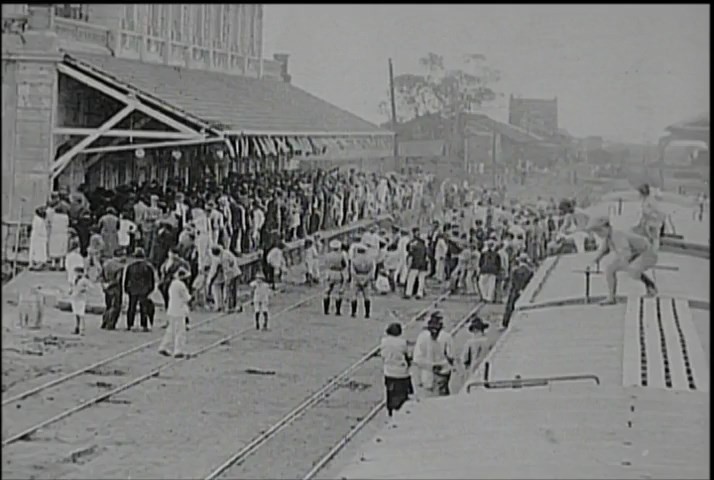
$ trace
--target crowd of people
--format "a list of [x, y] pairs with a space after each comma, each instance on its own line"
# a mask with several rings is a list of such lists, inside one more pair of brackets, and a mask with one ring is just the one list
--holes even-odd
[[[647, 296], [657, 295], [656, 283], [646, 272], [657, 264], [660, 239], [664, 232], [666, 217], [651, 194], [649, 185], [643, 184], [638, 189], [642, 213], [630, 230], [615, 229], [608, 216], [589, 216], [570, 200], [563, 200], [558, 205], [552, 200], [523, 208], [502, 197], [496, 203], [488, 191], [483, 191], [460, 209], [449, 208], [444, 212], [449, 221], [442, 225], [436, 220], [424, 241], [418, 228], [414, 229], [411, 237], [403, 243], [410, 273], [417, 269], [419, 282], [430, 276], [449, 284], [453, 292], [461, 285], [466, 293], [476, 294], [485, 302], [497, 302], [506, 297], [502, 328], [507, 328], [517, 299], [532, 277], [534, 269], [545, 256], [568, 252], [596, 251], [591, 261], [593, 272], [608, 252], [615, 254], [604, 270], [608, 293], [600, 305], [611, 305], [616, 302], [617, 272], [625, 272], [644, 285]], [[443, 327], [442, 313], [437, 311], [432, 313], [412, 350], [402, 335], [402, 326], [398, 323], [389, 324], [381, 344], [381, 354], [383, 359], [388, 415], [398, 410], [415, 393], [410, 368], [417, 368], [417, 386], [427, 395], [449, 396], [449, 384], [453, 372], [462, 370], [467, 376], [486, 350], [488, 323], [476, 316], [468, 325], [472, 336], [458, 356], [454, 350], [453, 338]], [[451, 197], [463, 199], [469, 193], [452, 191]], [[405, 295], [411, 295], [411, 286], [407, 281]]]
[[[104, 293], [105, 309], [101, 327], [110, 330], [116, 329], [123, 305], [128, 303], [126, 328], [132, 331], [137, 311], [143, 331], [151, 331], [158, 294], [169, 312], [172, 308], [171, 292], [184, 296], [172, 284], [179, 277], [191, 292], [190, 309], [203, 308], [228, 312], [238, 309], [237, 286], [241, 273], [241, 257], [260, 251], [263, 262], [262, 278], [248, 279], [257, 283], [264, 282], [272, 287], [287, 267], [284, 252], [287, 241], [302, 240], [312, 245], [313, 282], [317, 280], [319, 231], [337, 228], [386, 213], [414, 209], [433, 181], [419, 172], [381, 174], [333, 170], [275, 172], [270, 175], [231, 175], [220, 184], [210, 179], [190, 188], [182, 188], [178, 179], [161, 185], [156, 181], [123, 185], [111, 190], [100, 188], [90, 190], [84, 184], [72, 193], [62, 189], [52, 193], [48, 202], [36, 209], [30, 232], [29, 264], [31, 270], [66, 270], [78, 318], [83, 317], [90, 284], [100, 285]], [[78, 320], [76, 331], [81, 332], [82, 321]]]

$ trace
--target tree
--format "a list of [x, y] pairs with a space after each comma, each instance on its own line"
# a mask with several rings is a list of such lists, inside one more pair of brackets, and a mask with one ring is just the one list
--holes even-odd
[[[499, 80], [499, 73], [485, 64], [485, 55], [477, 54], [464, 55], [462, 68], [447, 70], [443, 55], [429, 53], [418, 61], [425, 72], [421, 74], [407, 73], [395, 76], [395, 101], [397, 109], [397, 121], [402, 122], [424, 115], [437, 113], [448, 119], [464, 112], [473, 112], [486, 103], [495, 99], [498, 94], [489, 86]], [[390, 102], [387, 100], [380, 103], [380, 111], [391, 118]]]

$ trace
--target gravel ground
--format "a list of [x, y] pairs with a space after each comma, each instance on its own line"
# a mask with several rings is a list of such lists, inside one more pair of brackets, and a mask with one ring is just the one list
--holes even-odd
[[[348, 463], [356, 457], [361, 456], [365, 445], [370, 442], [383, 430], [388, 427], [389, 423], [386, 413], [382, 411], [357, 434], [351, 440], [337, 455], [318, 472], [314, 478], [321, 480], [336, 479]], [[502, 332], [498, 329], [503, 313], [503, 305], [488, 304], [481, 310], [480, 315], [485, 321], [490, 322], [491, 327], [488, 331], [488, 347], [492, 347], [500, 337]], [[468, 338], [470, 334], [465, 330], [461, 330], [454, 338], [456, 349], [460, 352]], [[452, 392], [459, 392], [465, 380], [464, 375], [453, 375], [450, 387]], [[339, 439], [322, 450], [318, 457], [326, 455]], [[402, 415], [409, 414], [409, 402], [395, 415]], [[302, 478], [310, 469], [304, 469], [294, 473], [301, 474], [292, 476], [295, 478]], [[372, 405], [364, 409], [365, 414], [371, 409]], [[342, 435], [346, 434], [349, 429], [343, 428]], [[486, 353], [483, 352], [480, 359], [484, 359]]]
[[[3, 476], [10, 478], [195, 478], [204, 476], [234, 452], [272, 424], [313, 392], [375, 345], [396, 310], [401, 317], [407, 317], [427, 305], [428, 301], [409, 301], [389, 297], [375, 299], [373, 319], [323, 316], [319, 302], [315, 301], [272, 322], [272, 332], [254, 332], [163, 372], [158, 377], [118, 395], [112, 399], [59, 422], [36, 434], [31, 441], [18, 442], [3, 449]], [[155, 346], [144, 353], [130, 356], [122, 363], [128, 374], [120, 376], [83, 376], [69, 388], [59, 387], [52, 401], [43, 396], [33, 406], [3, 413], [3, 417], [12, 418], [13, 429], [40, 421], [65, 408], [80, 398], [88, 398], [102, 391], [97, 382], [113, 383], [125, 382], [161, 363], [164, 357], [150, 358]], [[208, 331], [233, 332], [234, 322], [220, 320], [201, 333], [197, 330], [189, 332], [189, 344], [206, 344], [218, 336]], [[86, 353], [82, 360], [71, 359], [75, 369], [112, 354], [105, 348], [97, 358], [90, 358], [85, 347], [66, 350], [65, 359]], [[275, 296], [272, 312], [314, 291], [306, 289]], [[240, 325], [252, 325], [251, 315], [242, 315]], [[145, 342], [144, 334], [123, 335], [117, 331], [117, 338], [141, 337]], [[23, 391], [29, 387], [24, 384], [17, 391]], [[52, 402], [52, 412], [44, 405]]]
[[[293, 424], [283, 430], [253, 455], [249, 457], [240, 465], [236, 465], [225, 472], [221, 478], [238, 478], [245, 479], [260, 478], [281, 479], [301, 478], [335, 444], [378, 403], [384, 398], [384, 392], [381, 360], [377, 357], [364, 364], [347, 382], [343, 382], [329, 397], [308, 411]], [[441, 308], [448, 314], [444, 325], [450, 331], [476, 304], [461, 297], [456, 297], [442, 304]], [[415, 340], [418, 333], [423, 327], [423, 321], [406, 330], [404, 335], [411, 340]], [[376, 417], [377, 421], [385, 418], [385, 414]], [[457, 343], [457, 351], [462, 346]]]

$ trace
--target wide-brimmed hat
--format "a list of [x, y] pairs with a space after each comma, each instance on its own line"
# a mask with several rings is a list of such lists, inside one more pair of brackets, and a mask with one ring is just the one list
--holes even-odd
[[329, 248], [335, 250], [339, 249], [342, 247], [342, 243], [339, 240], [335, 239], [333, 240], [331, 240], [328, 245]]
[[482, 332], [488, 329], [490, 326], [489, 324], [485, 322], [479, 317], [474, 317], [476, 318], [472, 319], [469, 325], [468, 330], [473, 332], [474, 331], [480, 331]]
[[443, 314], [439, 311], [434, 311], [427, 322], [426, 327], [430, 329], [433, 328], [443, 328]]

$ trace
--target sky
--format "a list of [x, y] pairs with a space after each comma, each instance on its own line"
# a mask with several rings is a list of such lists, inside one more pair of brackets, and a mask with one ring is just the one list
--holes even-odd
[[458, 67], [464, 54], [477, 53], [485, 55], [489, 66], [501, 71], [501, 80], [492, 87], [503, 96], [480, 111], [496, 119], [506, 121], [509, 94], [530, 98], [558, 98], [559, 127], [577, 136], [600, 135], [616, 141], [655, 142], [667, 125], [710, 111], [709, 5], [562, 5], [328, 4], [265, 4], [264, 11], [263, 54], [271, 58], [273, 53], [288, 53], [292, 83], [371, 122], [381, 123], [387, 120], [377, 106], [388, 97], [388, 57], [393, 59], [395, 73], [421, 73], [418, 59], [429, 52], [445, 55], [447, 66]]

